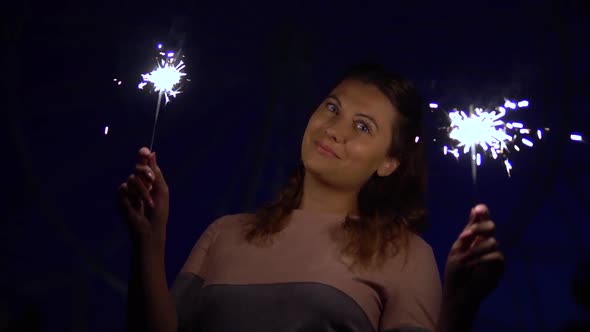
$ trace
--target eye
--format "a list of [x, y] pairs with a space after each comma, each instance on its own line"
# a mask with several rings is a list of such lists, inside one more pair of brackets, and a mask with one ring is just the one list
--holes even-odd
[[336, 105], [332, 103], [327, 103], [327, 106], [326, 106], [329, 111], [335, 113], [333, 112], [338, 112], [338, 109]]
[[371, 133], [371, 129], [370, 128], [365, 122], [361, 121], [357, 121], [356, 124], [357, 124], [357, 128], [364, 132]]

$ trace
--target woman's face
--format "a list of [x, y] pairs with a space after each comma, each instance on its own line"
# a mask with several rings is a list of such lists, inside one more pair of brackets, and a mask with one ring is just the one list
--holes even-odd
[[[337, 86], [315, 111], [310, 118], [303, 138], [301, 150], [302, 158], [306, 171], [311, 173], [323, 182], [343, 190], [357, 190], [377, 171], [380, 176], [386, 176], [392, 173], [399, 164], [398, 160], [387, 155], [392, 136], [392, 125], [396, 119], [397, 111], [386, 96], [379, 89], [373, 85], [354, 80], [345, 80]], [[323, 147], [332, 150], [334, 154], [327, 151]]]

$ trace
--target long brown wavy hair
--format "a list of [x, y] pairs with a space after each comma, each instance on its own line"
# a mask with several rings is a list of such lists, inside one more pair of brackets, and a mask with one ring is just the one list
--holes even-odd
[[[341, 245], [341, 253], [352, 259], [351, 268], [359, 267], [363, 269], [378, 268], [385, 262], [386, 258], [395, 255], [407, 246], [409, 232], [421, 233], [426, 225], [425, 197], [426, 185], [426, 162], [424, 156], [423, 139], [416, 139], [422, 135], [422, 103], [416, 89], [409, 81], [377, 64], [359, 64], [351, 67], [339, 82], [346, 80], [356, 80], [376, 86], [391, 102], [398, 114], [397, 119], [392, 125], [392, 138], [388, 152], [389, 156], [398, 158], [400, 162], [399, 167], [389, 176], [381, 177], [374, 173], [360, 189], [357, 200], [359, 216], [353, 218], [349, 213], [333, 237]], [[245, 237], [248, 242], [260, 245], [272, 243], [272, 235], [278, 233], [287, 226], [291, 212], [299, 207], [302, 199], [305, 167], [300, 163], [276, 199], [261, 206], [256, 212], [256, 216], [248, 224]]]

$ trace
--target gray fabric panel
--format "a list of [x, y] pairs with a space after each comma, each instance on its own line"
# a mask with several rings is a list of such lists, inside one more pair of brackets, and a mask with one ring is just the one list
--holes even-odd
[[379, 332], [432, 332], [431, 330], [419, 327], [400, 327], [398, 328], [394, 328], [381, 331]]
[[195, 319], [198, 315], [198, 310], [201, 292], [204, 281], [201, 277], [191, 273], [180, 273], [175, 280], [170, 290], [171, 295], [175, 304], [178, 320], [179, 331], [195, 331], [196, 325]]
[[206, 332], [238, 331], [243, 332], [374, 332], [375, 330], [362, 308], [347, 294], [331, 286], [319, 283], [307, 282], [297, 283], [245, 285], [209, 285], [203, 289], [201, 307], [198, 325], [199, 331]]

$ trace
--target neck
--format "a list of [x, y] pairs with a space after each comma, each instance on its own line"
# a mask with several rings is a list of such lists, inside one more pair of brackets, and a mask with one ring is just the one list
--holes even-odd
[[347, 191], [340, 188], [337, 188], [319, 180], [316, 176], [306, 171], [303, 183], [303, 191], [300, 209], [313, 212], [337, 214], [357, 213], [357, 192], [353, 191]]

